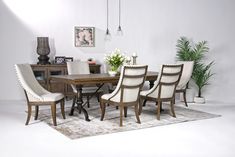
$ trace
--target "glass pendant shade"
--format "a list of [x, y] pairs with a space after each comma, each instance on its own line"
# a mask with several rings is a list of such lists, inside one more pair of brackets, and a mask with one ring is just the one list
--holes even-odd
[[108, 28], [107, 28], [105, 36], [105, 41], [109, 41], [113, 38], [112, 37], [110, 33]]
[[123, 36], [123, 32], [121, 26], [119, 26], [117, 30], [117, 35], [119, 36]]

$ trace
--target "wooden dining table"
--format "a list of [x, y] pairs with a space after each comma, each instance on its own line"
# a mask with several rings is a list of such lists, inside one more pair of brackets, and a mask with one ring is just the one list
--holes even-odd
[[[75, 85], [77, 89], [77, 95], [78, 97], [76, 102], [77, 106], [72, 105], [69, 116], [70, 115], [73, 115], [74, 111], [74, 110], [79, 111], [79, 114], [82, 111], [85, 117], [86, 122], [87, 121], [90, 121], [89, 116], [85, 108], [83, 107], [87, 104], [87, 100], [86, 102], [83, 102], [82, 97], [83, 97], [82, 92], [82, 87], [85, 85], [90, 85], [92, 84], [97, 85], [98, 88], [90, 98], [95, 95], [105, 83], [117, 83], [119, 79], [120, 76], [119, 75], [111, 76], [107, 73], [101, 73], [99, 74], [87, 74], [67, 75], [52, 75], [49, 80], [52, 81], [57, 81], [63, 83], [69, 84], [71, 85]], [[158, 76], [158, 72], [148, 71], [146, 77], [146, 81], [150, 81], [149, 82], [150, 89], [154, 84], [155, 79], [156, 80]]]

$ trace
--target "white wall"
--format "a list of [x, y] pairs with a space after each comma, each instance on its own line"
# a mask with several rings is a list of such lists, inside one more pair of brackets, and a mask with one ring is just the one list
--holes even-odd
[[[63, 55], [85, 60], [90, 57], [95, 58], [98, 62], [103, 63], [104, 54], [112, 50], [117, 47], [130, 55], [134, 52], [138, 53], [138, 62], [149, 65], [149, 70], [158, 70], [159, 64], [175, 62], [176, 41], [181, 36], [185, 36], [195, 41], [207, 40], [209, 42], [210, 52], [208, 56], [208, 61], [215, 60], [215, 65], [212, 70], [217, 74], [213, 78], [210, 86], [206, 87], [203, 93], [207, 99], [231, 102], [235, 101], [233, 90], [235, 86], [235, 74], [232, 68], [235, 68], [234, 57], [235, 47], [233, 46], [235, 42], [235, 21], [233, 16], [235, 15], [235, 1], [231, 0], [122, 0], [122, 27], [124, 31], [124, 37], [118, 37], [114, 35], [118, 24], [118, 0], [110, 0], [110, 28], [112, 35], [112, 42], [104, 42], [104, 35], [106, 27], [106, 0], [71, 0], [67, 1], [63, 0], [35, 0], [31, 2], [30, 0], [4, 0], [0, 2], [0, 49], [1, 55], [0, 68], [1, 78], [0, 85], [1, 89], [0, 94], [0, 100], [17, 99], [24, 99], [22, 91], [17, 82], [13, 66], [16, 63], [22, 63], [26, 62], [33, 63], [37, 63], [36, 44], [36, 36], [50, 36], [51, 57]], [[92, 26], [96, 27], [96, 47], [92, 48], [80, 48], [74, 47], [73, 34], [74, 26]]]

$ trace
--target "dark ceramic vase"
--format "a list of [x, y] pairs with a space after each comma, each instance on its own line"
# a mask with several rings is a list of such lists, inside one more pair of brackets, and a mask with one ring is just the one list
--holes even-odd
[[40, 61], [36, 64], [50, 64], [48, 54], [49, 56], [50, 50], [48, 37], [37, 37], [37, 54], [39, 55], [38, 60]]

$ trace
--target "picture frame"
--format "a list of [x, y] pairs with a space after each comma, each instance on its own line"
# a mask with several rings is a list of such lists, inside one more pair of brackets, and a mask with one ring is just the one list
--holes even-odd
[[55, 56], [55, 64], [65, 64], [65, 56]]
[[95, 27], [81, 27], [76, 26], [74, 30], [75, 40], [74, 38], [75, 46], [76, 47], [95, 47]]
[[73, 57], [65, 57], [65, 62], [67, 63], [68, 62], [72, 62], [73, 61]]

